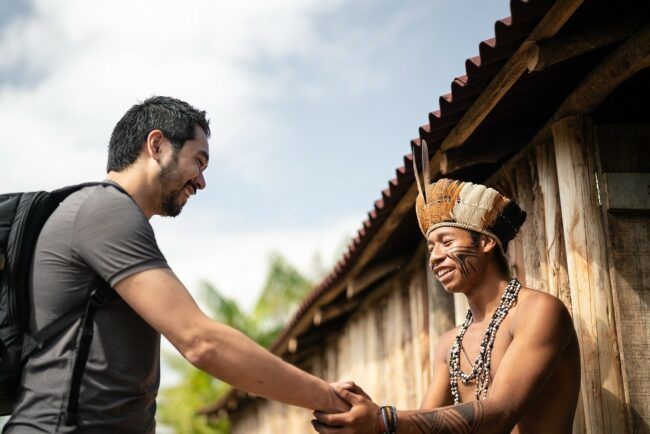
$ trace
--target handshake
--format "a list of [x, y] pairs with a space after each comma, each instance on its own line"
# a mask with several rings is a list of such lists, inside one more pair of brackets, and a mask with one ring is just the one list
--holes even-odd
[[347, 403], [349, 407], [347, 411], [339, 413], [328, 413], [321, 411], [315, 411], [312, 425], [317, 432], [324, 434], [395, 434], [397, 426], [397, 414], [394, 407], [379, 407], [361, 388], [351, 381], [346, 381], [330, 384], [339, 398]]

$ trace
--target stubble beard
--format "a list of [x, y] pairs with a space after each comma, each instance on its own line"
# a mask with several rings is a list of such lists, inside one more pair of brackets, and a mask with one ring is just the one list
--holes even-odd
[[179, 189], [175, 189], [171, 187], [178, 176], [178, 151], [176, 149], [173, 154], [172, 159], [166, 166], [162, 167], [159, 177], [162, 187], [161, 204], [162, 216], [175, 217], [179, 215], [184, 205], [180, 203], [179, 198], [181, 193], [185, 187], [185, 185]]

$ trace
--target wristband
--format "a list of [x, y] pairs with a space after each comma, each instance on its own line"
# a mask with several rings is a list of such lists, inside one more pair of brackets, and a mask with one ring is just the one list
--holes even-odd
[[396, 434], [397, 430], [397, 412], [395, 406], [382, 406], [377, 414], [377, 426], [379, 434]]

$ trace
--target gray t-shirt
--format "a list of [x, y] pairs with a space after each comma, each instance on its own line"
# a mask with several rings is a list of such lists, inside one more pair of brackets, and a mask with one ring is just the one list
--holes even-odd
[[[159, 384], [159, 356], [160, 336], [119, 297], [97, 310], [94, 322], [94, 335], [80, 389], [78, 416], [78, 426], [66, 426], [64, 414], [65, 401], [80, 320], [54, 338], [31, 356], [26, 365], [17, 404], [5, 428], [5, 433], [153, 433], [155, 429], [156, 396]], [[45, 224], [37, 242], [33, 264], [30, 292], [32, 304], [31, 331], [38, 330], [60, 317], [88, 296], [89, 289], [97, 274], [113, 287], [122, 279], [144, 270], [169, 267], [158, 247], [151, 226], [139, 207], [128, 195], [111, 186], [92, 186], [73, 193], [59, 206]]]

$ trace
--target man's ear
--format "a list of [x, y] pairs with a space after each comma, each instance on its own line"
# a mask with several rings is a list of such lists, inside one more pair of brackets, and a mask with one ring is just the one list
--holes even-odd
[[482, 249], [484, 253], [489, 253], [498, 247], [496, 242], [492, 237], [486, 236], [481, 236], [481, 241]]
[[162, 146], [165, 140], [164, 134], [160, 130], [156, 129], [150, 132], [147, 137], [145, 144], [145, 150], [149, 156], [151, 156], [155, 161], [160, 161], [162, 154]]

